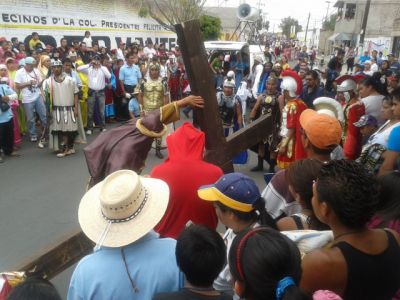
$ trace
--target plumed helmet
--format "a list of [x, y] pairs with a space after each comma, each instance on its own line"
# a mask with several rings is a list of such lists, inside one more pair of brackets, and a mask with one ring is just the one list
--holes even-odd
[[234, 88], [235, 88], [235, 82], [232, 80], [225, 80], [223, 84], [223, 87]]
[[344, 123], [344, 114], [343, 109], [339, 102], [336, 100], [332, 98], [326, 97], [319, 97], [314, 100], [313, 103], [315, 110], [319, 113], [323, 113], [335, 118], [339, 121], [339, 122]]
[[281, 85], [281, 89], [284, 90], [288, 91], [290, 96], [294, 97], [301, 94], [303, 87], [302, 81], [298, 74], [294, 71], [290, 70], [285, 70], [285, 71], [281, 73], [282, 81]]
[[228, 77], [232, 78], [236, 76], [235, 75], [234, 71], [231, 70], [227, 72], [227, 77]]
[[337, 90], [338, 92], [355, 91], [357, 90], [357, 85], [356, 81], [354, 77], [350, 75], [344, 75], [339, 77], [335, 80], [337, 84]]

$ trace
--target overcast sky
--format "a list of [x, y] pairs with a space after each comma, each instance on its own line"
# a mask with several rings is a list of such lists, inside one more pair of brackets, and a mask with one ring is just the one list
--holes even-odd
[[[225, 7], [223, 6], [237, 7], [241, 3], [245, 2], [255, 7], [260, 3], [262, 11], [267, 14], [267, 19], [271, 22], [270, 31], [273, 31], [275, 24], [275, 31], [279, 31], [280, 20], [288, 16], [298, 19], [300, 24], [305, 28], [307, 23], [308, 13], [311, 13], [309, 28], [320, 27], [322, 19], [325, 17], [328, 6], [327, 0], [249, 0], [245, 1], [235, 0], [206, 0], [206, 6], [218, 6]], [[329, 10], [329, 14], [334, 12], [337, 10], [333, 6], [336, 0], [330, 0]]]

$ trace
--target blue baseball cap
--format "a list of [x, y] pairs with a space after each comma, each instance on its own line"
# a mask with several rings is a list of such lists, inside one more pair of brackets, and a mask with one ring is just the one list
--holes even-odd
[[198, 189], [198, 197], [207, 201], [218, 201], [232, 209], [243, 212], [250, 212], [254, 210], [253, 204], [261, 197], [259, 190], [254, 181], [254, 180], [244, 174], [235, 172], [223, 175], [215, 184], [202, 186]]
[[362, 115], [358, 121], [353, 123], [354, 125], [355, 126], [360, 128], [361, 127], [367, 126], [367, 125], [371, 126], [376, 127], [378, 126], [378, 122], [376, 118], [371, 115]]

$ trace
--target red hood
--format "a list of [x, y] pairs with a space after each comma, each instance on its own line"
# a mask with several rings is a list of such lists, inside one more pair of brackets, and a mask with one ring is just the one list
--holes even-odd
[[168, 136], [166, 140], [168, 148], [169, 156], [168, 160], [172, 161], [181, 160], [202, 160], [204, 151], [205, 141], [205, 134], [201, 131], [193, 127], [192, 123], [185, 122], [182, 126], [177, 129], [174, 133]]

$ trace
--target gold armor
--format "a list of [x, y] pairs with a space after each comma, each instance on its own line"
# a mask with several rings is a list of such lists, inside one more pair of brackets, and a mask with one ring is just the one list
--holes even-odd
[[164, 101], [165, 89], [163, 84], [161, 80], [153, 80], [149, 79], [147, 82], [143, 83], [143, 90], [142, 88], [143, 96], [143, 109], [145, 114], [146, 114], [154, 110], [159, 108], [164, 105]]

